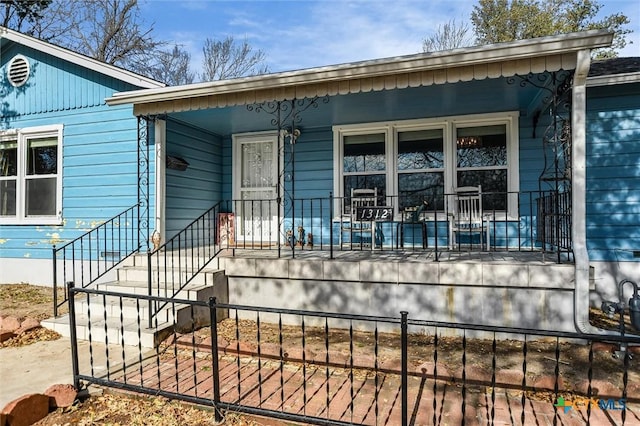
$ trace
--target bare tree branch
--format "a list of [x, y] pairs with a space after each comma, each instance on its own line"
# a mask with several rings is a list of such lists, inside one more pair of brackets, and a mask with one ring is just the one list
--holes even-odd
[[202, 81], [208, 81], [219, 80], [268, 73], [268, 67], [262, 63], [265, 61], [265, 53], [261, 50], [254, 51], [245, 38], [242, 43], [237, 43], [231, 35], [225, 39], [221, 41], [206, 39], [203, 49], [204, 58], [203, 63], [203, 71], [201, 75]]
[[457, 24], [454, 19], [443, 25], [439, 25], [436, 33], [433, 35], [423, 40], [423, 52], [430, 52], [446, 50], [470, 46], [474, 44], [474, 39], [469, 33], [469, 28], [467, 24]]

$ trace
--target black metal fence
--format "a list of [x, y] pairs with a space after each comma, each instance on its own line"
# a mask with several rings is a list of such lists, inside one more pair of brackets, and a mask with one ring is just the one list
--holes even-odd
[[482, 221], [467, 224], [457, 216], [455, 210], [455, 194], [436, 194], [431, 197], [421, 197], [414, 195], [392, 196], [378, 195], [374, 207], [370, 208], [369, 215], [358, 218], [350, 197], [338, 197], [296, 198], [278, 203], [276, 199], [237, 200], [221, 203], [221, 210], [233, 225], [227, 228], [222, 249], [278, 250], [278, 254], [306, 250], [319, 250], [332, 251], [379, 250], [432, 251], [437, 259], [441, 252], [482, 251], [530, 251], [558, 253], [558, 262], [571, 260], [572, 246], [570, 227], [570, 196], [549, 191], [530, 191], [526, 192], [495, 193], [482, 192], [483, 207], [481, 214]]
[[[202, 214], [166, 242], [156, 247], [147, 253], [148, 295], [162, 295], [171, 298], [176, 295], [200, 273], [221, 250], [220, 245], [221, 232], [219, 224], [222, 203], [218, 203]], [[167, 304], [165, 303], [148, 303], [152, 312], [148, 319], [150, 328], [155, 315]]]
[[54, 316], [58, 317], [58, 311], [68, 300], [69, 295], [65, 286], [61, 299], [58, 294], [58, 283], [75, 282], [77, 286], [85, 287], [97, 280], [113, 269], [128, 257], [139, 250], [141, 246], [138, 229], [139, 206], [135, 205], [94, 227], [82, 235], [59, 247], [53, 245], [52, 254], [54, 305]]
[[[226, 410], [321, 425], [527, 424], [640, 424], [640, 369], [630, 350], [640, 344], [640, 336], [588, 335], [575, 333], [436, 322], [418, 319], [406, 312], [394, 318], [222, 304], [210, 301], [192, 301], [97, 291], [70, 286], [71, 315], [75, 318], [77, 301], [96, 297], [103, 302], [86, 316], [87, 325], [72, 321], [73, 372], [75, 385], [96, 384], [196, 403], [215, 408], [215, 420], [221, 420]], [[141, 343], [147, 328], [143, 308], [150, 302], [165, 304], [174, 318], [183, 318], [159, 336], [156, 348], [146, 351]], [[137, 320], [128, 325], [121, 314], [119, 324], [92, 326], [91, 318], [102, 318], [109, 307], [122, 311], [132, 305], [137, 307]], [[207, 310], [211, 324], [202, 326], [197, 310]], [[90, 343], [86, 346], [77, 346], [76, 326]], [[106, 343], [96, 343], [99, 334]]]
[[537, 214], [540, 219], [538, 220], [537, 239], [541, 244], [552, 249], [560, 256], [564, 253], [571, 254], [572, 252], [571, 201], [571, 192], [559, 192], [547, 194], [537, 199]]

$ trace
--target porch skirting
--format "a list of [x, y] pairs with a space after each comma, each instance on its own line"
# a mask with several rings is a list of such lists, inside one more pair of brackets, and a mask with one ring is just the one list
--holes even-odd
[[398, 316], [400, 311], [407, 311], [410, 318], [451, 323], [463, 323], [550, 330], [574, 331], [573, 293], [574, 289], [574, 265], [540, 262], [495, 262], [462, 261], [454, 262], [386, 261], [372, 258], [364, 260], [291, 259], [231, 257], [220, 259], [221, 266], [225, 269], [229, 285], [229, 303], [236, 304], [366, 315]]

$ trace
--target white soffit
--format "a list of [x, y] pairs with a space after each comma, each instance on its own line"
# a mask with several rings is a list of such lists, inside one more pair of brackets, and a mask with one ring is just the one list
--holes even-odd
[[106, 101], [111, 105], [134, 103], [135, 115], [156, 114], [231, 106], [289, 99], [396, 89], [504, 77], [549, 71], [570, 70], [576, 68], [576, 51], [609, 46], [612, 40], [612, 34], [602, 30], [593, 30], [585, 32], [484, 46], [360, 62], [252, 77], [154, 89], [117, 93]]

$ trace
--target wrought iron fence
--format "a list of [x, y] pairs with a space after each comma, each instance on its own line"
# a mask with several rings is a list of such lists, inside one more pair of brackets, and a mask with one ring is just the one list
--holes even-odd
[[[173, 298], [191, 282], [211, 261], [221, 251], [220, 240], [228, 237], [228, 230], [224, 230], [220, 225], [221, 213], [221, 203], [217, 203], [167, 241], [147, 253], [148, 295], [164, 296]], [[149, 303], [151, 314], [148, 319], [150, 328], [156, 314], [162, 310], [166, 303]]]
[[141, 244], [138, 238], [138, 205], [135, 205], [96, 226], [80, 236], [59, 247], [52, 246], [54, 317], [58, 315], [58, 310], [69, 300], [68, 289], [64, 288], [61, 301], [59, 300], [58, 289], [58, 282], [66, 283], [71, 280], [81, 287], [86, 287], [106, 274], [128, 257], [140, 250]]
[[[201, 301], [178, 300], [146, 295], [131, 295], [71, 287], [78, 300], [93, 297], [102, 302], [84, 317], [88, 324], [76, 323], [75, 297], [71, 298], [74, 385], [96, 384], [182, 400], [215, 408], [215, 420], [220, 421], [227, 410], [322, 425], [521, 424], [637, 424], [640, 420], [640, 369], [630, 353], [631, 347], [640, 345], [640, 336], [590, 335], [576, 333], [436, 322], [418, 319], [404, 311], [398, 318], [266, 308]], [[149, 302], [163, 303], [176, 320], [158, 339], [157, 348], [146, 351], [141, 345], [141, 333], [146, 327], [143, 307]], [[120, 323], [91, 328], [91, 317], [100, 319], [109, 308], [122, 311], [128, 306], [137, 306], [137, 318], [133, 327], [120, 317]], [[78, 347], [75, 328], [86, 325], [89, 346]], [[196, 310], [207, 310], [210, 323], [203, 326]], [[628, 348], [619, 359], [611, 356], [615, 348]], [[105, 337], [107, 344], [98, 344], [92, 335]], [[80, 369], [79, 359], [89, 359], [88, 367]], [[175, 314], [181, 309], [186, 315]]]
[[571, 192], [555, 192], [539, 197], [537, 201], [537, 214], [539, 218], [537, 233], [537, 239], [545, 248], [549, 247], [560, 256], [563, 253], [571, 254], [572, 249], [571, 224]]
[[[279, 255], [284, 251], [292, 254], [304, 250], [316, 250], [335, 251], [376, 250], [431, 251], [437, 260], [441, 252], [482, 251], [534, 251], [558, 253], [558, 262], [571, 260], [572, 246], [570, 228], [570, 197], [551, 191], [529, 191], [504, 193], [482, 192], [483, 207], [479, 224], [465, 223], [454, 214], [455, 194], [437, 194], [432, 197], [424, 197], [413, 194], [398, 196], [377, 195], [375, 203], [367, 209], [352, 206], [352, 197], [297, 198], [280, 203], [275, 199], [238, 200], [224, 203], [223, 212], [233, 219], [233, 227], [228, 227], [222, 248], [233, 250], [277, 250]], [[548, 199], [554, 207], [562, 207], [562, 215], [558, 209], [541, 208], [550, 205]], [[455, 234], [450, 231], [454, 225], [458, 230]], [[357, 217], [358, 212], [365, 216]]]

